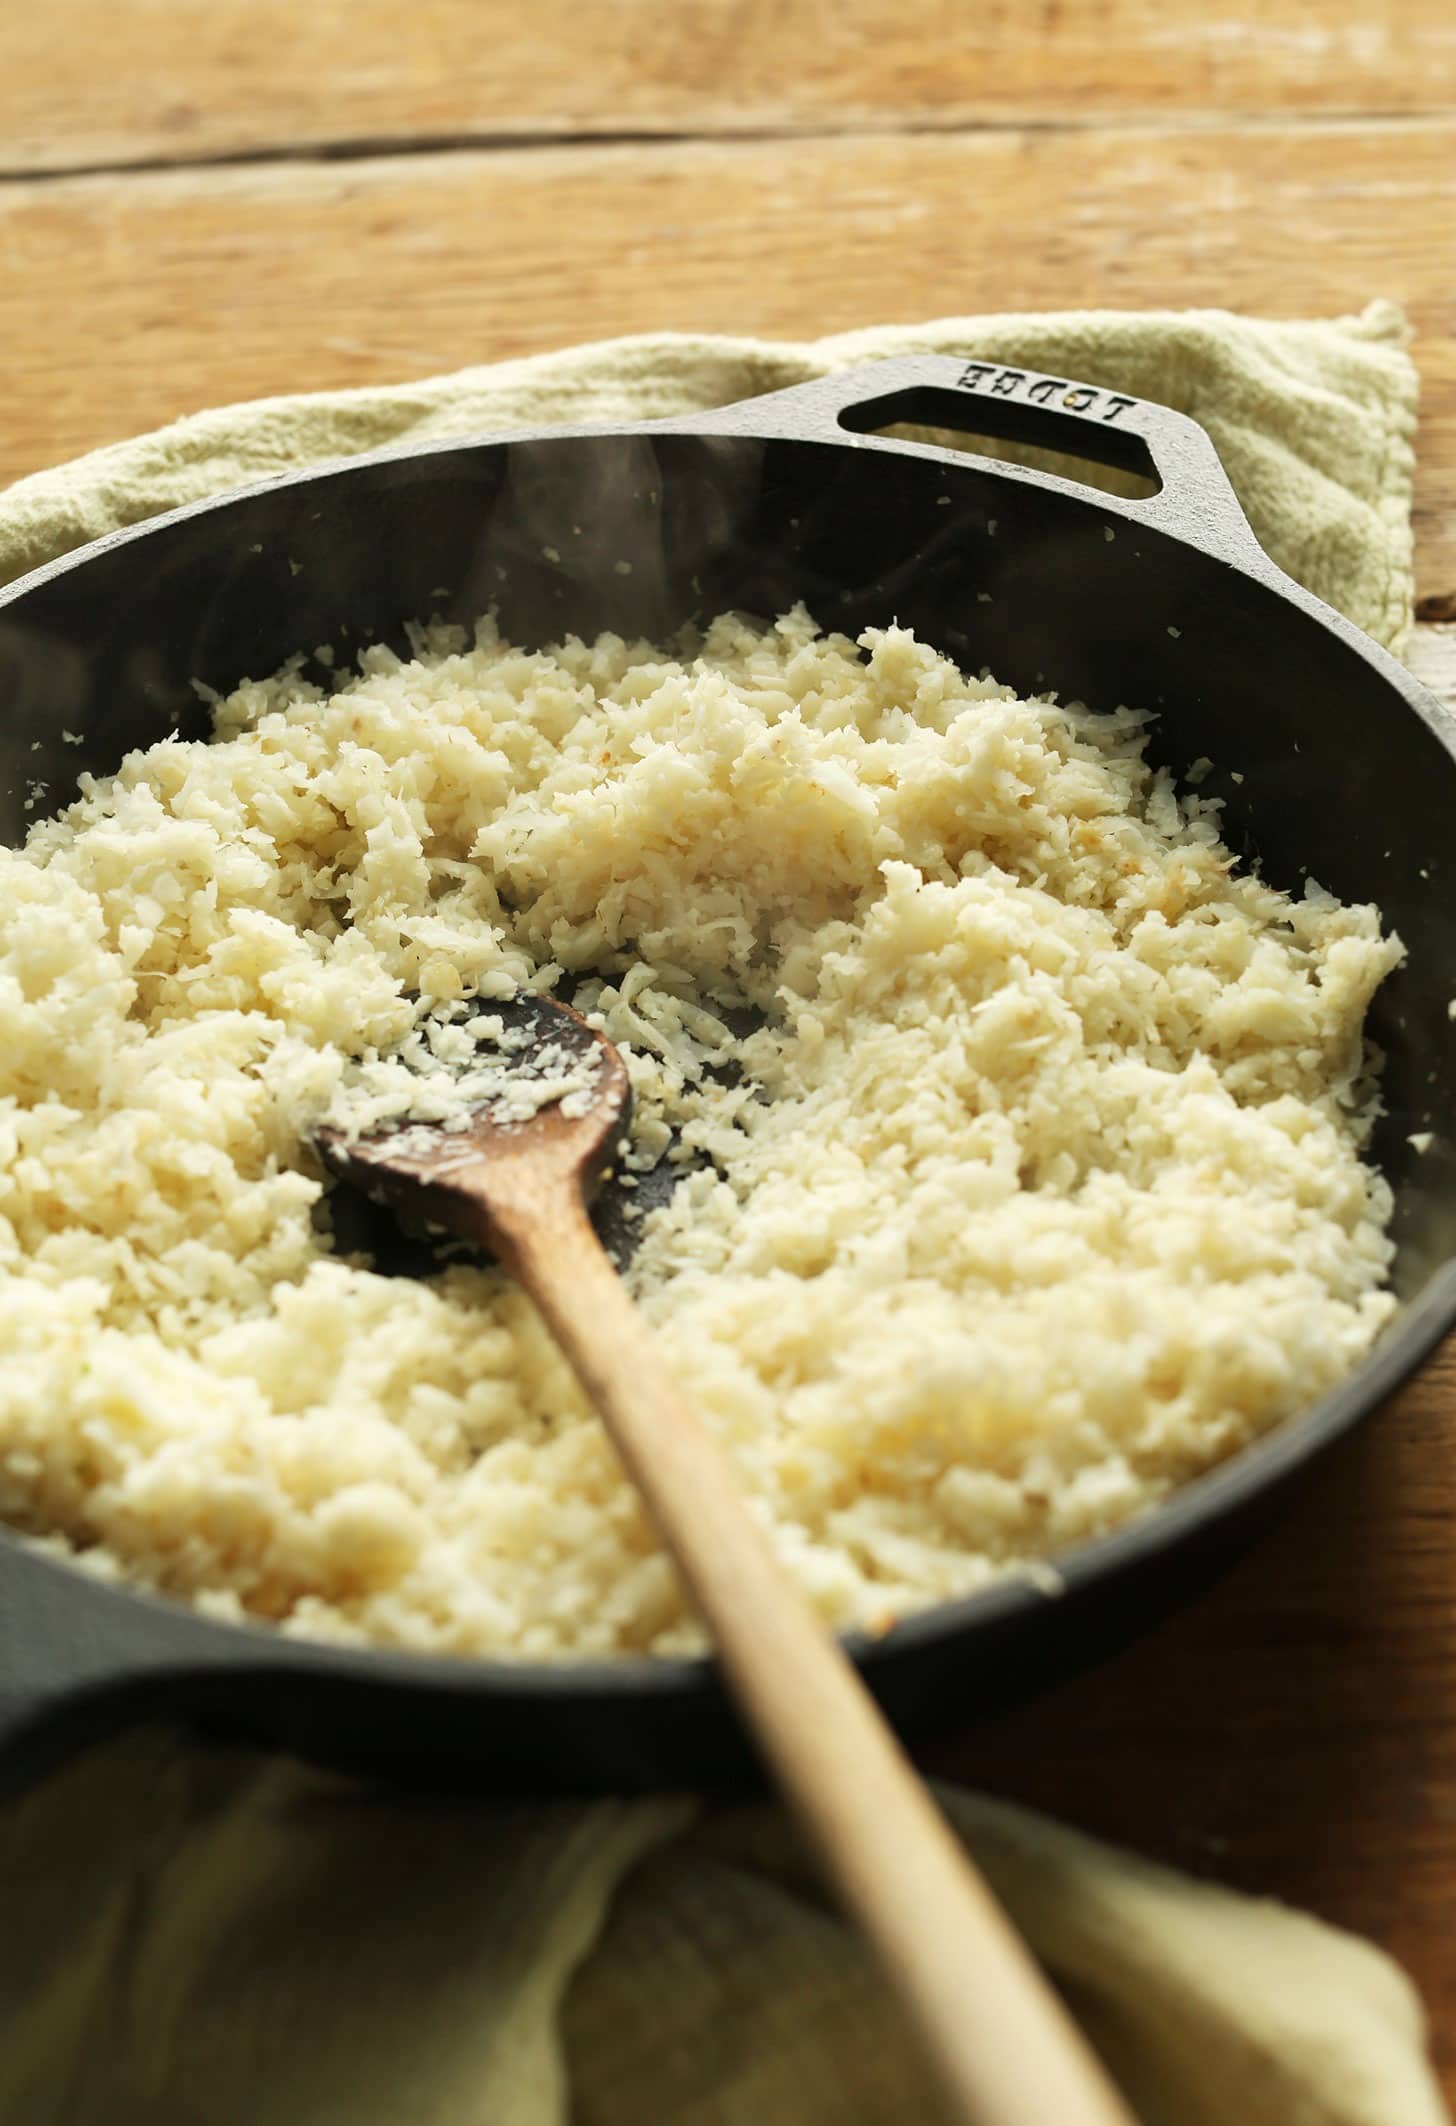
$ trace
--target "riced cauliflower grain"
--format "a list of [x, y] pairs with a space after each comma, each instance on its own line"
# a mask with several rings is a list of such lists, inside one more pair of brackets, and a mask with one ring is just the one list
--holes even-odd
[[732, 617], [665, 651], [608, 637], [527, 655], [494, 631], [417, 630], [410, 662], [372, 645], [324, 691], [295, 667], [216, 702], [213, 743], [160, 742], [0, 857], [0, 1516], [94, 1569], [308, 1637], [537, 1658], [690, 1648], [701, 1634], [603, 1433], [529, 1304], [492, 1266], [462, 1262], [418, 1282], [337, 1253], [311, 1131], [360, 1096], [395, 1115], [454, 1100], [473, 1067], [470, 1011], [574, 977], [576, 1001], [626, 1053], [637, 1105], [629, 1170], [682, 1162], [676, 1193], [644, 1216], [630, 1280], [670, 1359], [775, 1525], [779, 1548], [827, 1619], [871, 1628], [1010, 1572], [1041, 1574], [1064, 1548], [1137, 1515], [1340, 1380], [1390, 1316], [1387, 1184], [1361, 1158], [1376, 1102], [1364, 1011], [1400, 951], [1370, 907], [1343, 907], [1310, 883], [1296, 900], [1233, 868], [1212, 807], [1145, 765], [1140, 714], [1094, 715], [968, 677], [901, 628], [827, 638], [798, 610], [764, 630]]

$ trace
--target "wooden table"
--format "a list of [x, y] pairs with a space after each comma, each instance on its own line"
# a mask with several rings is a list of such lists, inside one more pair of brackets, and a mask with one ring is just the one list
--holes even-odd
[[[1456, 622], [1456, 30], [1447, 0], [1245, 0], [1216, 18], [1197, 0], [835, 0], [532, 0], [130, 0], [54, 0], [0, 13], [0, 481], [207, 404], [268, 392], [387, 381], [617, 332], [674, 326], [804, 336], [875, 321], [990, 308], [1215, 304], [1281, 316], [1335, 314], [1384, 293], [1408, 306], [1425, 387], [1417, 496], [1419, 614], [1427, 623]], [[1368, 1933], [1399, 1955], [1424, 1990], [1447, 2088], [1456, 2102], [1456, 1350], [1452, 1343], [1219, 1590], [1118, 1661], [971, 1738], [947, 1758], [959, 1772], [1221, 1880], [1285, 1896]], [[1456, 632], [1429, 626], [1415, 654], [1428, 674], [1456, 676]]]

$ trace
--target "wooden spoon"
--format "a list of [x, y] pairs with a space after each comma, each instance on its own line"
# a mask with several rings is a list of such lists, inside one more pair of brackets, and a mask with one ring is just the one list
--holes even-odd
[[[684, 1397], [602, 1248], [586, 1212], [587, 1192], [623, 1137], [630, 1112], [629, 1078], [619, 1053], [569, 1007], [538, 998], [504, 1009], [526, 1043], [509, 1058], [526, 1096], [475, 1108], [462, 1126], [407, 1124], [353, 1140], [332, 1129], [318, 1135], [327, 1164], [372, 1196], [489, 1249], [531, 1296], [602, 1418], [713, 1634], [735, 1698], [924, 2039], [961, 2118], [978, 2126], [1135, 2126], [1131, 2117], [941, 1816], [837, 1641], [816, 1620], [742, 1496], [729, 1459]], [[544, 1051], [559, 1084], [563, 1054], [579, 1059], [582, 1089], [530, 1112], [532, 1068]]]

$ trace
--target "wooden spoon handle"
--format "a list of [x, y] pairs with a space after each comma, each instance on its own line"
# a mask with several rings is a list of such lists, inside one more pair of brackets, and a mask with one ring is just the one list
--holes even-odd
[[573, 1203], [497, 1229], [497, 1245], [530, 1293], [603, 1419], [717, 1642], [723, 1667], [764, 1751], [819, 1847], [829, 1870], [916, 2021], [962, 2118], [979, 2126], [1135, 2126], [1130, 2115], [936, 1808], [848, 1659], [812, 1614], [744, 1500], [729, 1459], [683, 1397], [573, 1193]]

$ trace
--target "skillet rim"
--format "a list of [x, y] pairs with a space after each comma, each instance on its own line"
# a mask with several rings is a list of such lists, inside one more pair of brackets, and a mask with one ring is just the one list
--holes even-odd
[[[1254, 538], [1203, 430], [1186, 416], [1144, 400], [1121, 401], [1163, 484], [1153, 497], [1132, 501], [1051, 473], [970, 452], [861, 433], [844, 425], [846, 413], [917, 390], [953, 392], [967, 367], [956, 357], [908, 355], [711, 410], [649, 422], [566, 425], [452, 436], [334, 459], [205, 497], [106, 534], [0, 587], [0, 615], [40, 587], [177, 524], [266, 495], [354, 473], [520, 443], [568, 443], [638, 437], [743, 437], [920, 458], [952, 474], [970, 468], [1009, 487], [1049, 490], [1150, 536], [1168, 538], [1274, 594], [1359, 657], [1436, 740], [1456, 770], [1456, 721], [1399, 659], [1281, 570]], [[184, 1600], [97, 1576], [0, 1522], [0, 1572], [18, 1571], [61, 1610], [98, 1599], [138, 1628], [136, 1652], [68, 1678], [62, 1673], [33, 1705], [6, 1704], [0, 1677], [0, 1743], [87, 1701], [112, 1701], [222, 1673], [346, 1680], [456, 1697], [649, 1701], [717, 1692], [712, 1654], [536, 1661], [332, 1643], [287, 1635], [264, 1623], [210, 1618]], [[1121, 1577], [1256, 1504], [1372, 1415], [1456, 1323], [1456, 1253], [1436, 1269], [1359, 1366], [1329, 1393], [1123, 1525], [1054, 1557], [1044, 1575], [1011, 1574], [973, 1593], [917, 1609], [880, 1636], [853, 1629], [839, 1637], [868, 1678], [906, 1652], [987, 1631]], [[149, 1629], [172, 1650], [149, 1652], [140, 1635]], [[1038, 384], [1063, 382], [1004, 370]]]

